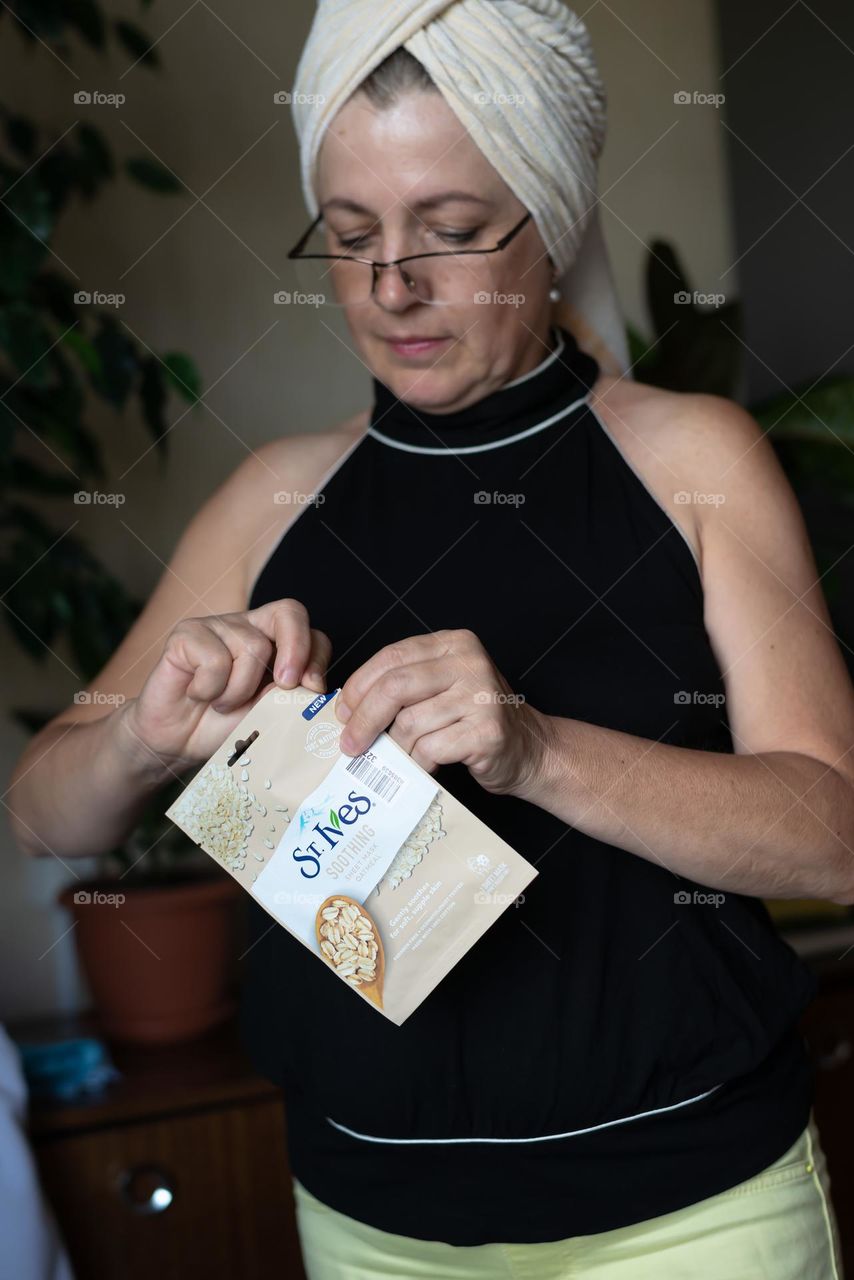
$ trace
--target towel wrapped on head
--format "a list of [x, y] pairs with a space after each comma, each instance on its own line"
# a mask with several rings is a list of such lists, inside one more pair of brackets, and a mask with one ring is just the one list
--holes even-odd
[[319, 212], [315, 187], [317, 159], [322, 139], [334, 116], [363, 81], [392, 51], [401, 46], [419, 60], [476, 145], [532, 215], [557, 272], [560, 297], [553, 318], [573, 331], [580, 345], [596, 356], [604, 371], [626, 375], [630, 366], [625, 328], [601, 228], [597, 198], [598, 163], [606, 134], [606, 98], [587, 27], [561, 0], [321, 0], [297, 68], [293, 97], [294, 122], [300, 147], [302, 187], [312, 218]]

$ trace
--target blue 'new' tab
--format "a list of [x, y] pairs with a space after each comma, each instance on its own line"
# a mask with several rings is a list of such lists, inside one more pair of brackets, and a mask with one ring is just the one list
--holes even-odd
[[304, 708], [301, 714], [307, 720], [312, 719], [327, 702], [331, 700], [340, 689], [340, 687], [328, 693], [319, 695], [308, 706]]

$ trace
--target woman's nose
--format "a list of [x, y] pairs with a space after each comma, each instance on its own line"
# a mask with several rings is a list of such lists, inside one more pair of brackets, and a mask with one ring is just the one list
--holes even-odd
[[[374, 268], [375, 279], [373, 296], [377, 304], [388, 310], [403, 310], [413, 303], [421, 300], [414, 291], [404, 280], [401, 269], [397, 264]], [[403, 264], [404, 272], [407, 264]]]

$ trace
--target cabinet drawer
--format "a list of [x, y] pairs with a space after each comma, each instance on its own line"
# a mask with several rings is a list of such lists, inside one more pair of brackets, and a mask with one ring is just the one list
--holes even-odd
[[268, 1100], [56, 1137], [37, 1142], [35, 1149], [44, 1185], [56, 1213], [79, 1280], [196, 1280], [259, 1280], [275, 1275], [286, 1280], [304, 1280], [296, 1235], [290, 1179], [286, 1161], [284, 1118], [281, 1102]]

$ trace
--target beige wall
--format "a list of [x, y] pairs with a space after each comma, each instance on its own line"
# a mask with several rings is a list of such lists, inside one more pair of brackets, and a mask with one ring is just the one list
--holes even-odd
[[[279, 434], [322, 428], [368, 404], [369, 379], [360, 363], [317, 317], [273, 305], [274, 290], [289, 287], [285, 251], [308, 222], [299, 189], [295, 141], [287, 109], [273, 106], [273, 91], [291, 88], [298, 53], [314, 8], [305, 0], [245, 8], [230, 0], [211, 10], [177, 4], [142, 12], [159, 44], [164, 71], [153, 74], [114, 52], [108, 63], [74, 54], [78, 80], [43, 49], [23, 60], [5, 24], [4, 99], [60, 130], [85, 118], [104, 129], [120, 156], [152, 152], [181, 176], [194, 195], [154, 198], [124, 179], [93, 205], [78, 208], [64, 223], [55, 250], [84, 287], [127, 294], [120, 316], [141, 342], [160, 352], [178, 348], [196, 355], [209, 391], [205, 407], [183, 416], [170, 434], [171, 458], [162, 473], [143, 429], [131, 414], [119, 418], [95, 405], [92, 417], [102, 428], [114, 488], [127, 496], [122, 510], [51, 507], [58, 530], [79, 523], [117, 573], [141, 596], [150, 592], [190, 514], [253, 446]], [[603, 222], [627, 316], [642, 323], [643, 241], [661, 235], [677, 243], [699, 289], [713, 290], [732, 258], [722, 132], [715, 108], [697, 106], [674, 112], [673, 92], [718, 89], [712, 0], [613, 0], [595, 4], [587, 15], [609, 90], [610, 137], [602, 168]], [[52, 903], [59, 887], [92, 869], [79, 861], [67, 868], [51, 858], [28, 862], [14, 849], [7, 832], [2, 847], [0, 1018], [73, 1006], [86, 998], [78, 982], [70, 923]], [[8, 639], [4, 641], [5, 704], [58, 708], [83, 684], [64, 650], [36, 668]], [[127, 94], [123, 108], [74, 107], [72, 94], [80, 87]], [[23, 746], [23, 735], [8, 725], [2, 742], [6, 777]]]

